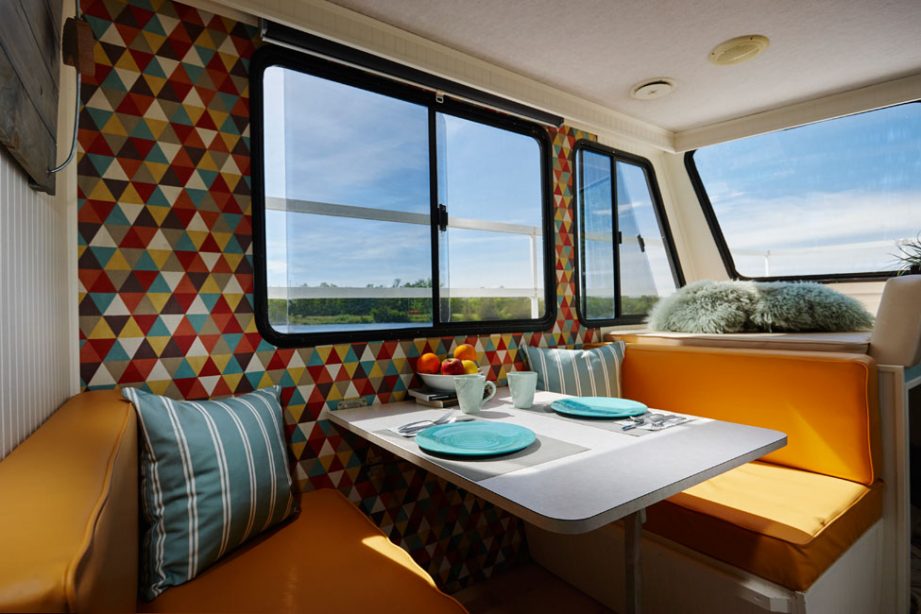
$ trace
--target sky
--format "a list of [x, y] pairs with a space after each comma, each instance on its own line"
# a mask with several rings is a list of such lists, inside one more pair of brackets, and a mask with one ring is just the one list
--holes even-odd
[[[428, 214], [430, 205], [428, 115], [425, 107], [277, 67], [266, 70], [266, 196]], [[310, 214], [270, 211], [267, 219], [269, 286], [316, 286], [323, 282], [344, 286], [390, 285], [397, 279], [407, 282], [431, 278], [431, 244], [428, 225], [340, 218]], [[440, 201], [446, 203], [451, 217], [510, 223], [541, 229], [540, 147], [535, 139], [451, 116], [437, 114]], [[533, 287], [531, 240], [529, 236], [454, 228], [448, 230], [442, 275], [453, 287]], [[542, 261], [542, 243], [537, 240], [537, 261]]]
[[[921, 232], [921, 104], [912, 103], [703, 148], [694, 153], [694, 159], [740, 273], [750, 276], [866, 272], [898, 269], [896, 240], [917, 238]], [[764, 254], [770, 251], [766, 267]]]

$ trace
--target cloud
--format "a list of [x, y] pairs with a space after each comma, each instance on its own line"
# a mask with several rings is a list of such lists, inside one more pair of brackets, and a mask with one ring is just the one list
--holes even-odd
[[[801, 196], [770, 199], [743, 198], [714, 205], [721, 228], [728, 242], [739, 272], [748, 275], [765, 275], [765, 265], [770, 275], [795, 275], [840, 272], [866, 272], [898, 268], [894, 255], [897, 251], [896, 240], [914, 238], [921, 229], [921, 190], [885, 194], [856, 191], [805, 193]], [[763, 255], [769, 251], [770, 255], [766, 266]]]
[[425, 226], [383, 222], [364, 221], [307, 214], [292, 214], [287, 216], [287, 222], [269, 226], [269, 246], [274, 243], [273, 237], [286, 237], [287, 249], [268, 249], [268, 271], [281, 272], [275, 279], [283, 280], [282, 285], [297, 286], [304, 284], [315, 286], [325, 282], [342, 286], [363, 287], [368, 284], [390, 284], [395, 277], [410, 281], [431, 277], [430, 267], [429, 228]]
[[[266, 190], [268, 195], [331, 202], [340, 202], [369, 206], [363, 200], [369, 191], [379, 195], [386, 190], [390, 201], [408, 203], [411, 208], [428, 208], [428, 163], [427, 110], [420, 106], [292, 71], [284, 71], [285, 80], [266, 79], [266, 103], [276, 114], [266, 116], [267, 181]], [[288, 185], [277, 185], [286, 180]], [[280, 123], [284, 132], [277, 129]]]
[[741, 199], [715, 207], [723, 232], [736, 248], [742, 249], [776, 249], [888, 239], [911, 238], [921, 229], [921, 192], [908, 192], [897, 194], [875, 194], [851, 191], [834, 193], [813, 193], [800, 196], [771, 199]]

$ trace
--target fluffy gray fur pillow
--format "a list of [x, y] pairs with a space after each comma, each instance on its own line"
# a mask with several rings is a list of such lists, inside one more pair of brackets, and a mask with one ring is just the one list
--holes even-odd
[[856, 300], [819, 283], [799, 282], [727, 282], [699, 281], [686, 286], [671, 296], [660, 300], [650, 313], [649, 326], [652, 330], [699, 333], [775, 332], [833, 332], [867, 330], [873, 326], [873, 316]]

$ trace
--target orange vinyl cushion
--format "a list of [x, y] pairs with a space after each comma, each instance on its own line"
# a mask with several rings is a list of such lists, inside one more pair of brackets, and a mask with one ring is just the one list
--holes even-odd
[[83, 393], [68, 401], [0, 463], [0, 611], [27, 612], [49, 611], [68, 612], [126, 612], [134, 608], [136, 597], [138, 532], [137, 457], [137, 432], [133, 408], [112, 390]]
[[878, 453], [878, 418], [876, 372], [872, 358], [864, 355], [823, 352], [790, 352], [628, 344], [622, 368], [623, 396], [643, 402], [651, 407], [778, 430], [788, 435], [788, 445], [765, 456], [763, 460], [871, 486], [875, 482], [874, 455]]
[[449, 612], [458, 613], [467, 611], [456, 601], [438, 590], [430, 576], [412, 560], [408, 553], [392, 543], [379, 529], [337, 490], [323, 489], [302, 495], [300, 515], [288, 523], [244, 545], [189, 583], [169, 589], [152, 602], [139, 604], [140, 612], [272, 612], [344, 612]]
[[689, 489], [648, 509], [645, 529], [793, 590], [805, 590], [855, 541], [882, 516], [882, 484], [878, 483], [871, 487], [841, 479], [760, 462], [744, 465]]
[[737, 333], [717, 334], [683, 333], [658, 331], [616, 332], [604, 334], [604, 339], [609, 342], [621, 340], [627, 343], [679, 346], [690, 346], [714, 348], [754, 349], [776, 351], [791, 351], [852, 353], [867, 354], [871, 332], [846, 332], [832, 333], [824, 332], [802, 333]]

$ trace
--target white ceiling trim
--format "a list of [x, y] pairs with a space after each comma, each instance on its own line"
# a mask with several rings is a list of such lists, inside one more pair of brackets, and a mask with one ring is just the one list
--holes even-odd
[[528, 105], [564, 116], [568, 124], [614, 137], [617, 141], [649, 145], [664, 151], [674, 152], [674, 132], [634, 118], [437, 43], [355, 12], [321, 0], [212, 0], [217, 4], [239, 11], [265, 18], [428, 72]]
[[222, 4], [219, 0], [182, 0], [183, 3], [198, 9], [232, 19], [250, 25], [257, 25], [259, 20], [248, 12], [231, 8]]
[[677, 132], [674, 136], [674, 148], [678, 153], [713, 144], [858, 113], [921, 99], [921, 73], [914, 75], [837, 94], [831, 95], [698, 128]]

